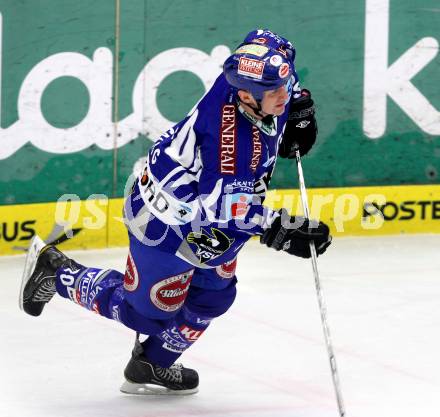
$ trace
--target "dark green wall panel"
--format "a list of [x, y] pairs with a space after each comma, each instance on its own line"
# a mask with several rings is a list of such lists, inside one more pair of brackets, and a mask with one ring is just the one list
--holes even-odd
[[[0, 204], [53, 201], [65, 193], [76, 193], [83, 199], [94, 193], [122, 197], [125, 183], [135, 164], [148, 150], [161, 124], [157, 112], [170, 121], [179, 121], [204, 93], [204, 84], [196, 74], [186, 70], [176, 51], [191, 47], [212, 64], [212, 79], [220, 69], [220, 57], [237, 45], [248, 31], [257, 27], [268, 27], [291, 39], [297, 48], [297, 69], [303, 85], [311, 90], [316, 103], [320, 134], [317, 145], [304, 161], [308, 186], [319, 187], [438, 183], [440, 168], [440, 56], [437, 49], [440, 36], [440, 14], [435, 0], [295, 1], [290, 0], [266, 1], [183, 0], [171, 1], [133, 0], [78, 0], [10, 1], [0, 0], [0, 12], [2, 16], [0, 170]], [[396, 102], [388, 96], [385, 131], [378, 138], [371, 138], [365, 131], [365, 63], [376, 51], [365, 52], [366, 39], [385, 30], [388, 35], [388, 66], [397, 61], [422, 38], [429, 39], [412, 62], [417, 63], [430, 47], [433, 58], [411, 78], [411, 83], [439, 116], [428, 128], [423, 128], [423, 114], [415, 122], [402, 108], [402, 102]], [[279, 161], [272, 186], [279, 188], [290, 188], [297, 185], [291, 161]], [[162, 79], [155, 90], [156, 99], [151, 102], [151, 88], [141, 92], [143, 69], [147, 82]], [[389, 4], [389, 28], [380, 23], [381, 9]], [[378, 28], [366, 31], [366, 6]], [[368, 73], [370, 81], [376, 77], [379, 84], [384, 78], [379, 66]], [[41, 92], [41, 80], [53, 71], [57, 75]], [[161, 56], [169, 57], [152, 71], [150, 63], [159, 62]], [[28, 77], [37, 65], [42, 71], [38, 77]], [[71, 75], [72, 70], [82, 72], [83, 82]], [[377, 51], [386, 43], [385, 37], [377, 39]], [[209, 55], [214, 51], [218, 54], [216, 59]], [[90, 92], [90, 85], [100, 89]], [[39, 93], [41, 102], [34, 101]], [[161, 79], [161, 73], [170, 73]]]

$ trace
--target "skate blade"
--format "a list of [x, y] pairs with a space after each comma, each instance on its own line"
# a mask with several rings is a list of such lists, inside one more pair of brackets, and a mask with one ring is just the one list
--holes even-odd
[[189, 395], [194, 394], [198, 392], [198, 388], [191, 389], [185, 390], [173, 390], [163, 387], [151, 384], [139, 384], [125, 381], [120, 388], [121, 393], [136, 395]]
[[29, 247], [25, 262], [25, 265], [23, 273], [19, 297], [19, 305], [20, 309], [24, 311], [23, 306], [23, 295], [25, 287], [30, 278], [34, 272], [39, 253], [46, 245], [37, 234], [32, 240]]

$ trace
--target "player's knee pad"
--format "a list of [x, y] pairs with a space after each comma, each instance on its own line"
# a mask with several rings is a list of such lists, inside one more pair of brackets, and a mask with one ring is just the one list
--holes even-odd
[[185, 302], [183, 312], [188, 311], [193, 314], [211, 318], [219, 317], [227, 311], [232, 305], [236, 296], [236, 285], [237, 281], [234, 277], [224, 289], [209, 289], [194, 287], [190, 287], [189, 293]]
[[175, 319], [180, 335], [190, 344], [194, 343], [206, 329], [214, 318], [218, 317], [226, 312], [234, 302], [236, 295], [236, 279], [234, 278], [227, 287], [220, 289], [207, 289], [195, 287], [191, 287], [184, 305], [177, 315]]
[[169, 367], [187, 349], [198, 340], [210, 324], [213, 319], [225, 313], [233, 303], [236, 295], [236, 280], [235, 278], [224, 288], [219, 290], [207, 289], [196, 287], [190, 287], [187, 297], [183, 306], [167, 328], [153, 337], [149, 338], [144, 344], [144, 351], [148, 357], [154, 362], [164, 367]]

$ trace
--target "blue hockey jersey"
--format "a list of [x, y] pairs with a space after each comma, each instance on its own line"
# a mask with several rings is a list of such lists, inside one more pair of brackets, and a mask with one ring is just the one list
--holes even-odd
[[[261, 234], [278, 214], [263, 205], [265, 192], [275, 165], [279, 143], [285, 126], [289, 106], [282, 115], [274, 118], [272, 129], [247, 114], [237, 101], [237, 91], [231, 88], [222, 74], [189, 115], [159, 138], [149, 152], [146, 167], [135, 183], [124, 207], [126, 222], [129, 231], [147, 246], [154, 246], [163, 251], [174, 253], [197, 267], [208, 268], [233, 260], [242, 246], [251, 236]], [[296, 91], [300, 90], [295, 79]]]

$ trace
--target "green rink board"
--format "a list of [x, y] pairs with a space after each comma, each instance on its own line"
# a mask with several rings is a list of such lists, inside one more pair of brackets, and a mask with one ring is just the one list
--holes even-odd
[[[267, 27], [292, 40], [297, 50], [297, 70], [303, 86], [311, 90], [316, 103], [319, 128], [318, 143], [304, 161], [307, 185], [311, 187], [345, 187], [410, 184], [438, 184], [440, 167], [440, 88], [440, 55], [437, 50], [440, 33], [438, 2], [434, 0], [293, 1], [179, 0], [174, 1], [122, 0], [69, 1], [65, 0], [18, 1], [0, 0], [1, 26], [1, 68], [0, 205], [7, 205], [56, 201], [61, 194], [72, 193], [84, 199], [94, 193], [120, 198], [134, 165], [147, 151], [160, 130], [181, 119], [203, 95], [206, 87], [200, 74], [189, 68], [180, 53], [201, 55], [209, 64], [210, 78], [214, 79], [220, 69], [221, 58], [239, 43], [247, 32], [258, 27]], [[415, 54], [411, 62], [427, 61], [401, 86], [414, 88], [419, 95], [419, 102], [409, 93], [395, 100], [390, 92], [386, 99], [386, 125], [377, 139], [369, 137], [365, 129], [366, 115], [375, 113], [375, 104], [370, 102], [365, 110], [365, 80], [384, 80], [384, 70], [394, 63], [400, 68], [389, 76], [397, 80], [406, 70], [399, 60], [410, 50]], [[272, 188], [291, 188], [297, 186], [292, 161], [278, 161]], [[370, 66], [366, 75], [366, 63], [385, 43], [388, 36], [386, 68]], [[384, 35], [376, 41], [377, 48], [367, 51], [365, 44], [378, 34]], [[159, 79], [159, 84], [142, 92], [142, 73], [147, 84]], [[384, 7], [389, 5], [388, 20], [384, 19]], [[416, 49], [410, 49], [422, 39], [428, 39]], [[367, 24], [367, 7], [372, 20]], [[370, 117], [370, 124], [374, 130], [375, 119]], [[412, 106], [416, 116], [407, 114]]]

